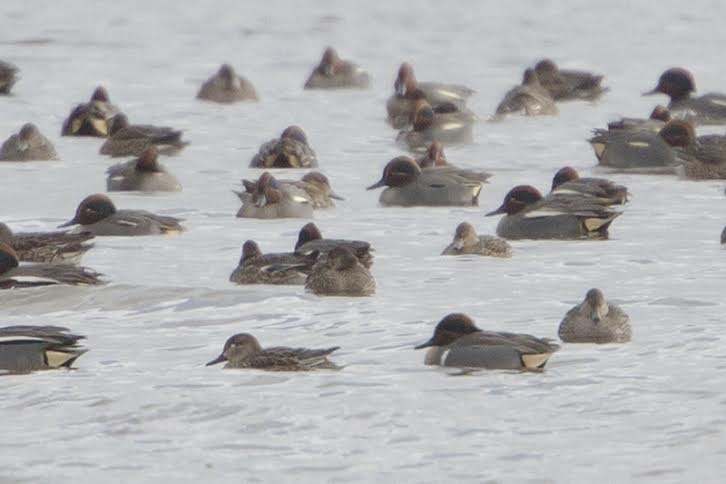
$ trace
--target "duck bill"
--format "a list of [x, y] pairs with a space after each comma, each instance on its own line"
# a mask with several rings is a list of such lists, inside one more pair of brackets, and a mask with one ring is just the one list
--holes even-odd
[[420, 349], [426, 348], [429, 347], [434, 346], [434, 342], [432, 337], [431, 339], [422, 344], [416, 346], [413, 348], [417, 350]]
[[205, 366], [210, 366], [218, 364], [227, 360], [227, 358], [223, 355], [225, 354], [220, 354], [218, 357], [213, 360], [208, 362]]
[[485, 216], [491, 216], [495, 215], [502, 214], [506, 213], [506, 207], [504, 204], [502, 205], [496, 209], [485, 214]]
[[57, 226], [57, 228], [62, 228], [67, 227], [73, 225], [75, 225], [79, 223], [76, 217], [74, 217], [74, 218], [64, 223]]
[[365, 189], [369, 190], [376, 189], [381, 187], [384, 186], [385, 186], [385, 181], [386, 180], [382, 179]]
[[346, 200], [341, 196], [339, 195], [334, 192], [331, 192], [329, 195], [330, 198], [338, 200]]
[[649, 91], [644, 92], [643, 91], [642, 96], [649, 96], [657, 94], [661, 93], [660, 92], [657, 87]]

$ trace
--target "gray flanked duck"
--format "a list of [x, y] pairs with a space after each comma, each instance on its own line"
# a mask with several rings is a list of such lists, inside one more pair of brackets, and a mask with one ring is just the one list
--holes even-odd
[[70, 368], [77, 358], [88, 350], [78, 343], [84, 336], [71, 333], [69, 329], [63, 327], [51, 326], [20, 325], [0, 328], [0, 373], [28, 373], [34, 371], [61, 368]]
[[331, 47], [327, 47], [324, 52], [321, 61], [314, 69], [308, 78], [304, 86], [305, 89], [337, 89], [352, 88], [365, 89], [369, 87], [370, 77], [361, 67], [354, 63], [340, 58], [335, 50]]
[[92, 194], [81, 201], [73, 218], [59, 227], [78, 225], [77, 232], [89, 232], [97, 236], [137, 236], [178, 234], [184, 230], [180, 223], [181, 219], [169, 216], [158, 215], [144, 210], [117, 209], [109, 197], [103, 194]]
[[58, 231], [54, 232], [35, 232], [15, 233], [4, 223], [0, 223], [0, 240], [14, 249], [20, 261], [33, 262], [74, 264], [79, 262], [82, 257], [94, 244], [86, 242], [95, 236], [89, 232], [71, 233]]
[[109, 96], [107, 91], [103, 86], [99, 86], [94, 91], [89, 102], [77, 105], [72, 111], [63, 124], [61, 135], [66, 136], [77, 136], [108, 137], [114, 120], [121, 112], [117, 107], [110, 102]]
[[15, 83], [19, 78], [18, 74], [19, 70], [16, 66], [8, 62], [0, 60], [0, 95], [8, 95]]
[[306, 281], [306, 290], [320, 296], [345, 296], [360, 297], [373, 295], [376, 285], [374, 278], [368, 269], [360, 263], [358, 259], [351, 250], [344, 246], [337, 246], [330, 250], [326, 256], [318, 259]]
[[425, 364], [451, 367], [542, 371], [552, 354], [559, 349], [559, 345], [546, 338], [540, 338], [527, 334], [487, 331], [479, 329], [470, 317], [461, 313], [453, 313], [444, 317], [437, 325], [431, 338], [426, 342], [415, 347], [415, 349], [429, 348], [425, 357]]
[[726, 124], [726, 95], [719, 93], [708, 93], [697, 97], [691, 95], [696, 89], [694, 78], [691, 72], [683, 68], [669, 68], [662, 73], [655, 88], [643, 95], [664, 94], [670, 97], [669, 110], [674, 117], [686, 119], [697, 124]]
[[310, 222], [303, 226], [299, 232], [298, 238], [295, 247], [295, 253], [306, 256], [313, 256], [315, 253], [322, 257], [326, 257], [331, 250], [336, 247], [342, 246], [346, 247], [358, 258], [359, 262], [367, 268], [370, 268], [373, 262], [372, 248], [368, 242], [358, 240], [332, 239], [323, 238], [319, 229], [314, 223]]
[[129, 156], [138, 156], [150, 146], [154, 146], [160, 154], [169, 155], [176, 154], [189, 143], [181, 139], [182, 131], [168, 127], [149, 125], [131, 125], [125, 115], [121, 114], [114, 118], [110, 131], [110, 135], [100, 148], [100, 153], [114, 157]]
[[588, 290], [583, 302], [569, 310], [561, 322], [558, 331], [560, 339], [565, 342], [578, 343], [622, 343], [630, 341], [632, 331], [628, 315], [616, 305], [606, 301], [603, 292], [596, 288]]
[[461, 169], [451, 166], [438, 166], [422, 169], [412, 158], [405, 156], [399, 156], [390, 161], [384, 169], [382, 179], [367, 188], [369, 190], [387, 186], [380, 196], [379, 201], [383, 206], [474, 206], [478, 205], [478, 197], [482, 189], [482, 185], [490, 175], [486, 173]]
[[250, 163], [250, 167], [257, 168], [313, 168], [318, 166], [316, 155], [310, 146], [305, 132], [298, 126], [293, 125], [286, 128], [278, 138], [268, 141], [261, 146], [258, 152], [252, 159]]
[[411, 127], [400, 131], [396, 141], [414, 152], [424, 151], [434, 140], [446, 145], [472, 142], [472, 136], [473, 124], [477, 118], [470, 112], [459, 111], [443, 112], [436, 112], [420, 91], [415, 91], [419, 95], [414, 95], [411, 118]]
[[600, 86], [604, 76], [580, 70], [560, 69], [551, 59], [543, 59], [536, 63], [534, 70], [542, 87], [547, 90], [554, 100], [558, 101], [573, 100], [588, 100], [593, 101], [609, 90], [607, 87]]
[[249, 240], [243, 244], [242, 255], [237, 268], [230, 275], [230, 282], [241, 284], [305, 285], [307, 277], [316, 261], [318, 254], [306, 255], [291, 253], [271, 253], [263, 254], [256, 242]]
[[553, 178], [551, 188], [551, 193], [565, 194], [569, 193], [578, 194], [591, 197], [607, 205], [615, 205], [624, 204], [628, 201], [630, 194], [627, 187], [615, 183], [607, 179], [591, 177], [580, 177], [576, 169], [569, 166], [565, 166], [556, 172]]
[[508, 91], [505, 96], [496, 109], [495, 119], [499, 118], [506, 115], [520, 113], [528, 116], [543, 115], [554, 115], [558, 114], [558, 109], [554, 100], [546, 89], [539, 82], [537, 75], [533, 69], [526, 69], [524, 73], [522, 83]]
[[142, 191], [146, 192], [163, 191], [179, 191], [183, 188], [175, 176], [168, 172], [164, 166], [158, 163], [158, 152], [156, 146], [152, 145], [144, 150], [138, 158], [122, 163], [115, 164], [107, 169], [107, 191]]
[[204, 82], [197, 94], [197, 99], [227, 104], [243, 101], [257, 101], [258, 97], [256, 91], [251, 82], [236, 73], [234, 69], [228, 64], [223, 64], [214, 75]]
[[40, 263], [20, 265], [17, 255], [13, 248], [4, 243], [0, 242], [0, 289], [21, 288], [54, 285], [99, 285], [104, 283], [100, 278], [101, 274], [87, 268], [68, 264], [54, 264]]
[[247, 333], [240, 333], [232, 336], [226, 341], [221, 354], [216, 358], [205, 365], [208, 366], [214, 365], [226, 361], [225, 368], [240, 369], [257, 369], [271, 371], [308, 371], [325, 369], [330, 370], [336, 370], [340, 368], [329, 360], [328, 356], [340, 347], [334, 347], [319, 349], [296, 348], [286, 347], [275, 347], [263, 348], [255, 337]]
[[462, 222], [456, 228], [453, 240], [444, 250], [441, 255], [462, 255], [469, 254], [507, 258], [512, 256], [512, 250], [510, 244], [505, 240], [497, 237], [486, 235], [479, 236], [472, 225], [466, 222]]
[[9, 161], [58, 160], [59, 158], [52, 143], [44, 136], [43, 136], [35, 125], [31, 123], [26, 123], [21, 128], [19, 133], [11, 135], [0, 147], [0, 161]]
[[708, 179], [726, 179], [726, 136], [714, 134], [697, 136], [691, 122], [684, 120], [672, 120], [661, 130], [661, 134], [670, 144], [680, 165], [676, 170], [677, 174], [689, 179], [703, 180]]
[[240, 218], [256, 218], [261, 219], [284, 218], [313, 218], [313, 201], [305, 190], [294, 185], [280, 183], [268, 172], [264, 172], [254, 184], [250, 182], [245, 184], [246, 192], [235, 192], [243, 203], [236, 216]]
[[497, 225], [497, 235], [509, 239], [608, 239], [608, 227], [613, 220], [622, 214], [596, 198], [576, 192], [559, 194], [555, 191], [544, 198], [537, 189], [528, 185], [519, 185], [509, 191], [500, 207], [486, 215], [506, 214]]

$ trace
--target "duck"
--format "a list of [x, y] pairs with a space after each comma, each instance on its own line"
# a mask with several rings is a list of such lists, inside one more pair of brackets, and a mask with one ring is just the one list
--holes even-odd
[[388, 187], [380, 194], [379, 202], [385, 206], [478, 206], [478, 197], [482, 189], [482, 185], [490, 175], [486, 173], [467, 170], [461, 170], [454, 167], [444, 166], [421, 169], [412, 158], [405, 156], [400, 156], [391, 160], [384, 169], [382, 178], [377, 182], [366, 189], [370, 190], [386, 186]]
[[328, 359], [328, 356], [340, 348], [339, 346], [321, 349], [293, 348], [289, 347], [276, 347], [262, 348], [258, 340], [252, 335], [248, 333], [238, 333], [227, 339], [222, 352], [218, 357], [205, 365], [210, 366], [225, 362], [224, 368], [229, 369], [241, 368], [274, 371], [308, 371], [325, 369], [336, 370], [341, 368]]
[[670, 112], [665, 106], [659, 104], [654, 107], [648, 118], [630, 118], [624, 117], [618, 120], [609, 122], [607, 126], [607, 131], [622, 130], [628, 130], [635, 129], [656, 132], [660, 131], [665, 124], [672, 119]]
[[111, 127], [115, 119], [121, 112], [118, 107], [112, 104], [109, 97], [108, 92], [104, 86], [98, 86], [94, 91], [89, 102], [77, 105], [66, 119], [63, 124], [61, 135], [66, 136], [75, 136], [108, 137], [110, 133]]
[[726, 136], [718, 135], [712, 135], [696, 136], [695, 131], [691, 123], [685, 120], [673, 120], [664, 127], [661, 134], [673, 148], [676, 158], [680, 164], [676, 171], [680, 175], [685, 178], [697, 180], [716, 179], [726, 179]]
[[261, 219], [284, 218], [313, 218], [313, 203], [306, 191], [292, 184], [281, 184], [268, 172], [264, 172], [253, 186], [249, 181], [244, 192], [235, 192], [242, 201], [242, 205], [236, 216], [240, 218], [256, 218]]
[[512, 249], [509, 243], [502, 238], [486, 235], [479, 236], [472, 225], [466, 222], [462, 222], [456, 228], [453, 241], [444, 250], [441, 255], [462, 255], [469, 254], [507, 258], [511, 257], [512, 253]]
[[558, 109], [553, 98], [547, 90], [543, 88], [538, 79], [537, 75], [533, 69], [526, 69], [524, 72], [522, 83], [508, 91], [505, 96], [496, 109], [495, 119], [500, 118], [508, 114], [520, 113], [527, 116], [544, 115], [558, 115]]
[[245, 78], [237, 74], [231, 65], [224, 63], [214, 75], [204, 82], [197, 94], [197, 99], [219, 103], [228, 104], [243, 101], [258, 101], [258, 95], [253, 85]]
[[168, 172], [164, 166], [158, 163], [158, 149], [153, 145], [149, 145], [138, 158], [126, 162], [115, 164], [107, 169], [107, 191], [139, 191], [148, 192], [163, 191], [172, 192], [182, 190], [181, 185], [174, 175]]
[[421, 169], [449, 165], [448, 161], [443, 150], [443, 146], [440, 142], [435, 140], [429, 146], [425, 154], [415, 160]]
[[181, 220], [175, 217], [158, 215], [144, 210], [117, 209], [109, 197], [103, 194], [92, 194], [83, 199], [78, 206], [74, 218], [60, 225], [59, 228], [75, 225], [79, 225], [76, 232], [89, 232], [96, 236], [135, 236], [158, 235], [171, 235], [181, 233], [185, 228], [180, 224]]
[[333, 89], [352, 88], [365, 89], [369, 87], [370, 81], [370, 77], [368, 73], [355, 63], [340, 58], [335, 49], [331, 47], [327, 47], [324, 51], [321, 61], [313, 70], [304, 85], [304, 89]]
[[[324, 209], [331, 208], [335, 206], [334, 200], [345, 200], [333, 191], [328, 178], [323, 174], [317, 171], [311, 171], [306, 174], [299, 180], [288, 180], [282, 179], [278, 181], [280, 185], [291, 185], [304, 191], [310, 200], [314, 209]], [[246, 192], [253, 194], [257, 188], [257, 181], [243, 179], [242, 182]], [[240, 192], [235, 192], [240, 196]]]
[[0, 223], [0, 241], [12, 247], [15, 251], [19, 261], [30, 262], [77, 264], [85, 253], [94, 246], [87, 242], [95, 237], [90, 232], [72, 233], [58, 231], [54, 232], [38, 232], [14, 233], [6, 223]]
[[534, 70], [542, 87], [548, 91], [550, 95], [555, 101], [578, 100], [588, 100], [592, 101], [596, 100], [609, 90], [609, 88], [601, 86], [603, 76], [599, 74], [594, 74], [586, 71], [576, 70], [561, 69], [550, 59], [542, 59], [536, 63]]
[[587, 177], [580, 177], [576, 169], [569, 166], [565, 166], [556, 172], [553, 178], [551, 188], [551, 193], [575, 193], [593, 197], [603, 204], [610, 205], [621, 205], [628, 202], [630, 194], [627, 187], [615, 183], [609, 180], [603, 178]]
[[373, 295], [376, 285], [374, 278], [368, 269], [360, 263], [355, 254], [346, 246], [340, 245], [333, 248], [328, 252], [326, 257], [321, 258], [316, 262], [307, 278], [305, 285], [306, 290], [320, 296], [344, 296], [361, 297]]
[[46, 161], [59, 159], [58, 155], [53, 145], [46, 137], [42, 135], [37, 127], [32, 123], [26, 123], [21, 128], [18, 134], [11, 135], [0, 147], [0, 161], [28, 161], [39, 160]]
[[679, 163], [671, 143], [675, 141], [667, 138], [673, 130], [665, 128], [676, 120], [672, 120], [657, 132], [643, 129], [617, 130], [594, 130], [594, 135], [588, 140], [592, 146], [600, 166], [619, 171], [637, 173], [674, 174]]
[[679, 67], [674, 67], [666, 70], [661, 75], [656, 86], [650, 91], [644, 93], [644, 95], [664, 94], [670, 97], [668, 108], [673, 117], [686, 119], [696, 124], [726, 124], [726, 94], [716, 93], [708, 93], [698, 97], [692, 96], [696, 89], [694, 77], [689, 70]]
[[12, 88], [19, 78], [18, 74], [19, 70], [16, 66], [6, 61], [0, 60], [0, 95], [9, 95]]
[[293, 125], [286, 128], [282, 133], [280, 137], [269, 141], [263, 144], [260, 148], [258, 153], [251, 159], [250, 167], [257, 168], [312, 168], [317, 167], [317, 158], [315, 153], [309, 145], [305, 132], [298, 126]]
[[462, 85], [433, 82], [417, 82], [411, 64], [404, 62], [400, 65], [394, 85], [394, 93], [387, 101], [388, 122], [396, 129], [401, 129], [410, 124], [410, 117], [413, 110], [413, 101], [422, 93], [427, 101], [436, 112], [446, 112], [459, 111], [474, 115], [466, 107], [467, 99], [477, 91]]
[[552, 193], [545, 197], [534, 187], [529, 185], [517, 185], [507, 193], [501, 206], [485, 215], [505, 214], [498, 224], [496, 231], [499, 236], [510, 240], [523, 239], [607, 239], [609, 225], [622, 213], [614, 210], [609, 206], [590, 196], [575, 192], [562, 194]]
[[345, 246], [356, 256], [361, 264], [367, 268], [371, 268], [373, 261], [373, 250], [368, 242], [357, 240], [335, 239], [329, 239], [323, 238], [321, 232], [315, 223], [309, 222], [300, 229], [297, 241], [294, 248], [295, 253], [301, 255], [309, 257], [317, 254], [321, 257], [326, 257], [333, 248], [340, 246]]
[[457, 111], [442, 113], [436, 113], [432, 107], [425, 98], [419, 97], [414, 101], [410, 128], [400, 131], [396, 141], [414, 152], [425, 151], [434, 140], [444, 144], [468, 143], [472, 141], [472, 124], [475, 120], [468, 113]]
[[69, 285], [80, 286], [105, 284], [100, 278], [101, 274], [89, 268], [68, 264], [54, 264], [40, 263], [20, 265], [17, 254], [14, 249], [4, 242], [0, 242], [0, 289], [23, 288], [52, 285]]
[[190, 143], [181, 140], [182, 132], [169, 127], [162, 127], [151, 125], [131, 125], [125, 115], [119, 114], [114, 120], [111, 126], [109, 138], [104, 142], [100, 149], [100, 153], [111, 157], [134, 156], [140, 156], [143, 151], [151, 146], [155, 146], [160, 154], [171, 155], [176, 154]]
[[29, 373], [33, 371], [46, 370], [61, 368], [71, 368], [76, 359], [88, 351], [78, 342], [86, 337], [72, 332], [64, 327], [45, 325], [18, 325], [12, 326], [0, 327], [0, 373], [13, 374]]
[[426, 342], [415, 347], [415, 349], [429, 348], [424, 359], [425, 365], [434, 365], [450, 367], [532, 371], [542, 371], [553, 353], [559, 349], [559, 345], [546, 338], [540, 338], [528, 334], [488, 331], [478, 328], [468, 315], [461, 313], [452, 313], [445, 316], [437, 325], [431, 338]]
[[630, 341], [632, 332], [629, 317], [622, 309], [606, 300], [602, 291], [596, 287], [587, 291], [584, 301], [567, 312], [560, 324], [558, 331], [558, 335], [563, 342], [574, 343], [624, 343]]
[[263, 254], [255, 241], [249, 240], [243, 244], [242, 255], [237, 268], [231, 273], [229, 281], [239, 284], [263, 284], [286, 285], [304, 285], [307, 277], [311, 270], [317, 258], [317, 254], [305, 255], [294, 253], [273, 253]]

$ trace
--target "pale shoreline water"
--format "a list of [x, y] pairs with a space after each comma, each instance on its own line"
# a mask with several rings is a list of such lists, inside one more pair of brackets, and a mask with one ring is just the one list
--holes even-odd
[[[302, 8], [295, 2], [231, 2], [178, 6], [154, 2], [7, 2], [3, 3], [0, 58], [17, 64], [22, 76], [9, 98], [0, 98], [0, 138], [4, 139], [29, 120], [54, 142], [62, 162], [1, 164], [0, 219], [18, 230], [48, 230], [71, 218], [81, 198], [105, 188], [105, 169], [117, 161], [97, 154], [102, 140], [59, 137], [62, 119], [100, 83], [132, 122], [166, 124], [183, 130], [191, 144], [178, 156], [161, 160], [183, 185], [183, 192], [163, 195], [111, 194], [118, 207], [148, 209], [185, 218], [188, 232], [175, 238], [99, 239], [82, 263], [104, 273], [111, 284], [100, 288], [50, 288], [27, 291], [0, 291], [0, 324], [58, 324], [88, 336], [89, 352], [78, 359], [77, 370], [1, 378], [5, 438], [0, 445], [0, 482], [37, 482], [40, 478], [84, 482], [179, 482], [236, 480], [240, 482], [650, 482], [720, 482], [726, 456], [724, 377], [723, 282], [719, 236], [725, 222], [723, 181], [689, 182], [671, 176], [607, 175], [634, 193], [606, 242], [514, 242], [512, 259], [439, 257], [459, 221], [470, 221], [480, 234], [494, 233], [498, 217], [484, 217], [515, 184], [530, 183], [546, 192], [555, 171], [567, 163], [585, 174], [594, 174], [595, 157], [585, 140], [590, 130], [620, 116], [646, 116], [665, 96], [642, 98], [665, 68], [681, 64], [693, 71], [700, 92], [726, 91], [720, 47], [725, 39], [722, 4], [701, 2], [682, 13], [675, 1], [652, 5], [524, 2], [496, 10], [484, 4], [397, 3], [319, 2]], [[239, 180], [260, 174], [246, 166], [259, 146], [291, 124], [302, 125], [335, 191], [345, 197], [333, 210], [316, 212], [315, 221], [327, 237], [368, 239], [375, 248], [376, 296], [362, 299], [318, 298], [297, 287], [235, 287], [226, 280], [238, 261], [244, 239], [256, 239], [263, 251], [290, 251], [305, 220], [237, 220]], [[494, 173], [475, 208], [381, 208], [377, 191], [365, 191], [392, 157], [404, 153], [383, 118], [397, 67], [403, 59], [412, 63], [419, 79], [458, 82], [478, 90], [469, 105], [480, 116], [471, 145], [445, 148], [450, 162]], [[634, 341], [623, 346], [563, 345], [542, 374], [493, 372], [461, 377], [423, 366], [423, 352], [411, 349], [428, 338], [439, 319], [451, 311], [468, 312], [481, 327], [555, 337], [560, 319], [592, 287], [599, 287], [630, 314]], [[561, 103], [559, 117], [485, 122], [505, 92], [520, 79], [523, 68], [548, 55], [564, 67], [601, 71], [612, 90], [598, 103]], [[253, 332], [263, 345], [342, 346], [333, 358], [344, 371], [306, 374], [269, 374], [204, 368], [232, 333]], [[302, 91], [302, 85], [328, 44], [372, 73], [371, 90], [346, 92]], [[261, 103], [220, 106], [194, 100], [198, 86], [227, 61], [258, 88]]]

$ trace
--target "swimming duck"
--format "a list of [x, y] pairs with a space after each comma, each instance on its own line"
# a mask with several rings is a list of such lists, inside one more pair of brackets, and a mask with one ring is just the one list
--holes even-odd
[[19, 77], [17, 74], [19, 71], [17, 67], [10, 63], [5, 61], [0, 61], [0, 95], [8, 95], [10, 91]]
[[117, 107], [110, 102], [107, 90], [102, 85], [95, 89], [89, 102], [77, 105], [72, 111], [63, 124], [61, 135], [66, 136], [79, 136], [108, 137], [113, 123], [115, 119], [121, 112]]
[[43, 160], [55, 160], [59, 159], [57, 154], [53, 145], [46, 137], [42, 135], [34, 124], [30, 123], [26, 123], [21, 128], [18, 134], [11, 135], [0, 147], [0, 161], [20, 161]]
[[486, 235], [479, 236], [472, 225], [466, 222], [462, 222], [457, 226], [453, 241], [444, 250], [441, 255], [458, 255], [471, 254], [506, 258], [511, 257], [512, 251], [511, 247], [507, 241], [498, 237]]
[[552, 180], [551, 192], [564, 193], [576, 193], [596, 198], [598, 201], [608, 205], [624, 204], [628, 201], [629, 193], [627, 187], [616, 184], [609, 180], [601, 178], [585, 177], [580, 177], [578, 171], [572, 167], [566, 166], [557, 171]]
[[114, 157], [127, 156], [140, 156], [145, 149], [154, 145], [160, 154], [174, 155], [190, 143], [181, 140], [182, 132], [168, 127], [161, 127], [150, 125], [131, 125], [125, 115], [121, 114], [113, 120], [110, 131], [110, 136], [103, 144], [100, 149], [100, 153]]
[[92, 233], [84, 232], [79, 233], [55, 232], [46, 232], [14, 233], [5, 223], [0, 223], [0, 240], [13, 248], [20, 261], [33, 262], [75, 264], [79, 262], [82, 257], [94, 244], [85, 243], [94, 237]]
[[310, 222], [303, 226], [300, 231], [295, 247], [295, 253], [307, 256], [311, 256], [317, 254], [321, 257], [326, 257], [329, 252], [334, 248], [340, 246], [347, 247], [358, 259], [361, 264], [367, 268], [370, 268], [373, 262], [372, 250], [368, 242], [357, 240], [333, 239], [324, 239], [319, 229], [314, 223]]
[[686, 178], [693, 179], [726, 179], [726, 136], [718, 135], [712, 135], [696, 136], [693, 126], [687, 120], [672, 120], [661, 131], [661, 135], [674, 149], [675, 157], [682, 165], [675, 171]]
[[302, 255], [295, 253], [273, 253], [263, 254], [256, 242], [249, 240], [243, 244], [242, 256], [237, 267], [230, 276], [230, 281], [239, 284], [264, 284], [287, 285], [303, 285], [317, 258], [317, 254], [309, 255]]
[[99, 285], [105, 283], [98, 277], [102, 275], [88, 268], [67, 264], [54, 264], [40, 263], [19, 265], [18, 257], [13, 248], [0, 241], [0, 289], [31, 287], [62, 284], [67, 285]]
[[79, 224], [77, 231], [90, 232], [97, 236], [125, 236], [166, 235], [177, 234], [184, 230], [180, 223], [181, 219], [169, 216], [159, 215], [142, 210], [132, 210], [128, 209], [118, 210], [110, 199], [104, 194], [93, 194], [82, 200], [79, 205], [73, 218], [58, 227], [64, 227]]
[[364, 89], [369, 87], [370, 79], [369, 74], [357, 65], [349, 61], [340, 59], [336, 51], [331, 47], [327, 47], [324, 52], [320, 63], [311, 73], [304, 86], [305, 89], [329, 89], [352, 88]]
[[313, 212], [313, 203], [306, 191], [294, 185], [280, 183], [268, 172], [264, 172], [254, 185], [249, 181], [245, 184], [246, 192], [236, 192], [242, 202], [242, 206], [237, 213], [237, 217], [266, 219], [277, 218], [312, 218]]
[[257, 101], [258, 97], [255, 89], [251, 83], [245, 78], [236, 74], [235, 70], [228, 64], [222, 64], [217, 73], [204, 82], [196, 96], [198, 99], [220, 103], [233, 103], [241, 101]]
[[524, 73], [522, 83], [508, 91], [496, 110], [495, 118], [504, 116], [508, 114], [519, 113], [529, 116], [540, 115], [554, 115], [558, 114], [558, 109], [553, 99], [547, 90], [542, 87], [538, 79], [537, 75], [533, 69], [526, 69]]
[[583, 302], [569, 310], [560, 324], [558, 331], [560, 339], [565, 342], [578, 343], [623, 343], [631, 340], [631, 327], [628, 315], [616, 305], [607, 302], [602, 292], [597, 287], [588, 291]]
[[647, 119], [639, 118], [626, 118], [626, 117], [608, 123], [608, 131], [638, 129], [656, 132], [660, 131], [667, 122], [671, 120], [671, 115], [667, 108], [661, 105], [656, 105]]
[[239, 368], [258, 369], [270, 371], [307, 371], [323, 369], [340, 369], [337, 365], [328, 360], [328, 356], [340, 347], [333, 347], [322, 349], [316, 349], [281, 347], [262, 348], [257, 339], [247, 332], [234, 335], [227, 340], [221, 354], [216, 358], [205, 365], [210, 366], [226, 361], [225, 368]]
[[551, 59], [543, 59], [536, 63], [534, 70], [542, 87], [547, 90], [553, 99], [557, 101], [572, 100], [595, 100], [600, 97], [603, 93], [610, 90], [606, 87], [601, 86], [603, 76], [585, 71], [576, 70], [560, 69]]
[[690, 96], [696, 90], [694, 78], [691, 72], [683, 68], [669, 68], [661, 75], [655, 88], [643, 94], [650, 95], [661, 93], [670, 97], [668, 108], [674, 117], [683, 118], [698, 124], [721, 124], [726, 123], [726, 95], [719, 93], [709, 93], [699, 97]]
[[180, 191], [182, 188], [175, 176], [168, 172], [164, 166], [158, 163], [158, 151], [154, 145], [149, 145], [138, 158], [122, 163], [115, 164], [107, 169], [107, 191], [143, 191], [147, 192], [158, 191]]
[[371, 273], [358, 259], [348, 247], [340, 245], [331, 249], [325, 257], [319, 259], [313, 267], [305, 283], [306, 290], [317, 295], [336, 296], [352, 296], [356, 297], [372, 295], [375, 291], [376, 283]]
[[[321, 173], [316, 171], [312, 171], [304, 175], [299, 181], [291, 180], [277, 180], [280, 185], [291, 185], [304, 191], [310, 200], [314, 209], [321, 209], [330, 208], [335, 206], [333, 199], [344, 200], [344, 198], [333, 192], [327, 177]], [[253, 194], [257, 189], [257, 181], [247, 180], [241, 180], [247, 193]]]
[[20, 325], [0, 328], [0, 371], [7, 373], [26, 373], [34, 371], [61, 368], [70, 368], [77, 358], [88, 350], [79, 344], [79, 340], [85, 339], [85, 336], [71, 333], [68, 328], [52, 326]]
[[497, 227], [497, 234], [507, 239], [576, 239], [586, 238], [608, 239], [608, 228], [612, 221], [621, 214], [596, 198], [576, 192], [559, 194], [555, 191], [544, 198], [536, 188], [526, 185], [519, 185], [509, 191], [500, 207], [485, 215], [506, 214], [500, 221]]
[[482, 185], [490, 175], [486, 173], [460, 169], [449, 166], [444, 166], [421, 169], [412, 158], [404, 156], [399, 156], [390, 161], [384, 169], [382, 179], [366, 189], [370, 190], [384, 186], [388, 187], [381, 194], [379, 200], [382, 205], [387, 206], [474, 206], [478, 205], [478, 198]]
[[258, 168], [310, 168], [317, 167], [317, 159], [315, 153], [309, 145], [306, 134], [300, 127], [292, 125], [288, 127], [284, 130], [279, 138], [268, 141], [261, 146], [258, 153], [253, 158], [249, 167]]
[[400, 131], [397, 137], [397, 141], [412, 151], [425, 151], [434, 140], [444, 144], [467, 143], [472, 141], [472, 124], [475, 119], [469, 113], [458, 111], [442, 113], [436, 113], [432, 107], [425, 98], [419, 97], [414, 101], [411, 119], [411, 128]]
[[425, 364], [452, 367], [542, 371], [552, 354], [558, 350], [560, 346], [547, 339], [525, 334], [503, 332], [485, 331], [478, 328], [470, 317], [461, 313], [453, 313], [444, 317], [437, 325], [431, 338], [426, 342], [415, 347], [415, 349], [430, 348], [425, 355]]

